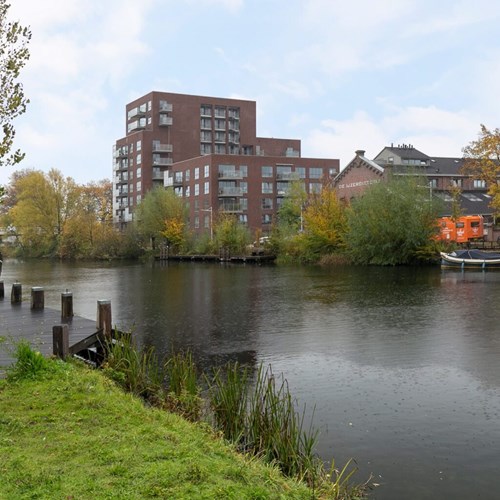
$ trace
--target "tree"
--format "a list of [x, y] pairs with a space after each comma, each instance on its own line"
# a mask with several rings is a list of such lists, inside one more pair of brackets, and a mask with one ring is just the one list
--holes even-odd
[[0, 165], [13, 165], [19, 163], [25, 156], [18, 150], [11, 153], [15, 134], [15, 130], [12, 124], [13, 119], [25, 112], [29, 100], [25, 98], [22, 84], [17, 81], [21, 70], [29, 59], [28, 44], [31, 38], [31, 32], [27, 27], [23, 27], [17, 22], [7, 22], [7, 15], [10, 5], [4, 0], [0, 0], [0, 124], [3, 130], [3, 135], [0, 145]]
[[20, 175], [14, 176], [14, 181], [9, 190], [10, 194], [8, 218], [16, 230], [23, 248], [34, 255], [52, 255], [58, 253], [60, 241], [66, 222], [77, 213], [77, 205], [78, 193], [77, 186], [72, 178], [64, 178], [59, 171], [52, 169], [48, 174], [35, 170], [25, 170]]
[[186, 208], [182, 199], [174, 193], [173, 189], [166, 189], [159, 187], [148, 192], [141, 203], [136, 210], [136, 221], [139, 231], [144, 237], [149, 238], [154, 242], [156, 238], [167, 237], [175, 234], [175, 242], [178, 246], [183, 243], [185, 238], [180, 238], [178, 231], [179, 226], [184, 227], [186, 216]]
[[307, 198], [304, 183], [298, 180], [296, 180], [291, 182], [288, 190], [278, 213], [279, 224], [282, 232], [287, 233], [296, 233], [302, 229], [302, 221], [303, 211]]
[[234, 215], [222, 212], [218, 216], [214, 225], [214, 237], [216, 245], [221, 248], [224, 248], [232, 254], [244, 253], [246, 245], [248, 244], [250, 237], [249, 233], [246, 227], [240, 223]]
[[331, 254], [344, 247], [344, 242], [347, 229], [347, 222], [344, 208], [341, 204], [338, 198], [335, 190], [331, 184], [325, 184], [321, 192], [311, 195], [308, 202], [303, 215], [304, 225], [304, 238], [306, 250], [311, 257], [317, 257], [327, 254]]
[[429, 201], [427, 181], [423, 178], [415, 177], [394, 177], [388, 179], [387, 183], [381, 183], [370, 186], [360, 198], [355, 199], [347, 210], [348, 224], [347, 243], [348, 251], [355, 262], [365, 264], [392, 265], [410, 263], [419, 259], [419, 252], [428, 247], [435, 232], [436, 221], [440, 207], [436, 199]]
[[464, 160], [463, 171], [471, 175], [475, 178], [485, 181], [488, 190], [488, 194], [493, 197], [490, 205], [498, 215], [500, 212], [500, 187], [498, 183], [500, 175], [500, 129], [489, 130], [485, 125], [481, 124], [481, 128], [478, 139], [469, 143], [462, 151]]

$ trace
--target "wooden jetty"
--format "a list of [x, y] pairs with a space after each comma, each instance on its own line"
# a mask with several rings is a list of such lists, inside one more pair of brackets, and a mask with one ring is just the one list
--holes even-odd
[[27, 340], [33, 348], [47, 356], [54, 354], [63, 357], [81, 352], [102, 341], [107, 334], [111, 335], [111, 301], [103, 300], [97, 301], [97, 319], [93, 320], [73, 315], [72, 294], [67, 292], [61, 294], [61, 311], [44, 307], [44, 296], [42, 287], [32, 287], [30, 300], [22, 300], [22, 285], [18, 283], [13, 283], [10, 298], [5, 297], [4, 282], [0, 281], [0, 377], [4, 376], [5, 368], [12, 364], [14, 358], [15, 344], [21, 340]]
[[264, 253], [254, 253], [250, 255], [245, 255], [233, 256], [228, 252], [222, 249], [218, 255], [206, 255], [202, 254], [198, 255], [178, 255], [169, 253], [168, 247], [162, 247], [159, 254], [155, 258], [156, 260], [163, 261], [178, 261], [207, 262], [230, 263], [239, 263], [260, 264], [273, 263], [276, 259], [275, 255]]

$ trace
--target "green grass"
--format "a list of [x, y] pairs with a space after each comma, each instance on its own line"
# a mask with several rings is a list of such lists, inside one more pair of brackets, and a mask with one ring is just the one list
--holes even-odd
[[[182, 499], [242, 499], [313, 498], [311, 490], [293, 480], [285, 479], [276, 468], [264, 465], [261, 461], [238, 454], [203, 424], [193, 424], [174, 414], [144, 405], [141, 399], [118, 388], [115, 383], [100, 372], [76, 364], [50, 360], [47, 368], [33, 373], [31, 367], [22, 374], [18, 364], [9, 375], [9, 380], [0, 381], [0, 499], [39, 499], [114, 499], [171, 498]], [[23, 360], [32, 356], [23, 353]]]

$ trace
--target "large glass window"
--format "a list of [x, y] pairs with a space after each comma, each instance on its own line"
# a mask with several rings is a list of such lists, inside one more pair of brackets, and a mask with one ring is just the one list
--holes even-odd
[[273, 167], [271, 166], [262, 166], [261, 169], [262, 177], [265, 178], [273, 177]]
[[262, 198], [262, 209], [265, 210], [269, 210], [273, 208], [273, 199], [271, 198]]
[[199, 179], [200, 175], [200, 169], [199, 167], [195, 167], [194, 172], [194, 179], [197, 180]]
[[207, 178], [209, 177], [210, 167], [209, 165], [205, 165], [204, 168], [204, 177]]
[[323, 170], [322, 168], [312, 167], [309, 170], [309, 178], [313, 179], [317, 179], [321, 178], [323, 174]]
[[475, 179], [474, 178], [473, 183], [474, 188], [485, 188], [486, 186], [486, 182], [483, 180], [479, 179]]
[[197, 182], [194, 186], [194, 195], [197, 196], [199, 195], [199, 185]]
[[206, 181], [204, 184], [204, 194], [209, 194], [210, 190], [210, 185], [209, 181]]
[[305, 173], [306, 170], [305, 167], [297, 167], [296, 166], [295, 171], [300, 179], [305, 179], [306, 176]]
[[262, 194], [268, 194], [273, 193], [273, 183], [271, 182], [262, 182]]

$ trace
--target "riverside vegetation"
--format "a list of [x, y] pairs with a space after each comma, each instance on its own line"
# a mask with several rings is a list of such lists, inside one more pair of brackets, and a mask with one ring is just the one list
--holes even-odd
[[299, 418], [285, 380], [278, 382], [270, 370], [258, 369], [254, 389], [249, 389], [250, 370], [234, 363], [203, 376], [204, 390], [199, 385], [195, 364], [190, 354], [176, 354], [161, 365], [151, 349], [139, 352], [128, 340], [108, 345], [107, 361], [102, 371], [92, 370], [78, 363], [44, 358], [22, 341], [17, 348], [17, 361], [9, 371], [6, 381], [0, 381], [0, 402], [2, 409], [0, 420], [0, 470], [2, 474], [0, 497], [11, 498], [133, 498], [156, 497], [191, 498], [324, 498], [351, 499], [365, 497], [368, 485], [349, 484], [354, 470], [347, 465], [340, 472], [332, 465], [329, 471], [313, 453], [316, 431], [302, 429], [303, 416]]

